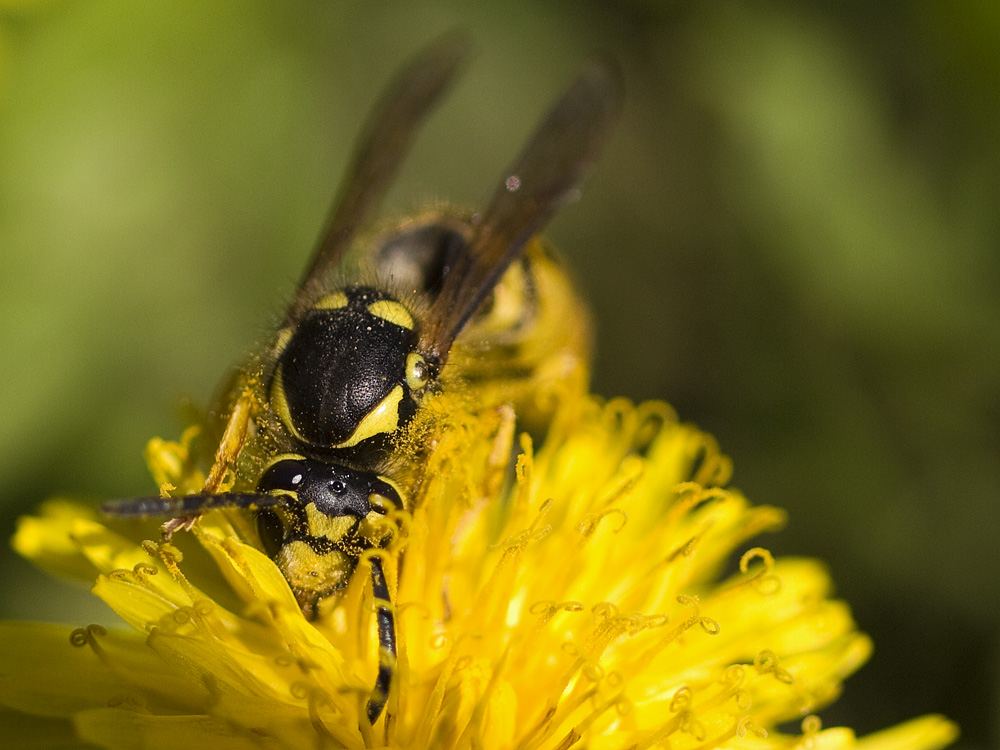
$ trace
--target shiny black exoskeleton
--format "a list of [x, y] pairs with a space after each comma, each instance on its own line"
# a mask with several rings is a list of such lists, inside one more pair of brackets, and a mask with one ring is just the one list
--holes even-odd
[[429, 381], [426, 363], [416, 351], [418, 337], [413, 317], [404, 305], [379, 289], [363, 286], [351, 286], [320, 298], [287, 333], [279, 333], [276, 364], [270, 384], [270, 405], [294, 439], [320, 451], [344, 451], [372, 441], [381, 449], [387, 439], [416, 413], [416, 398]]

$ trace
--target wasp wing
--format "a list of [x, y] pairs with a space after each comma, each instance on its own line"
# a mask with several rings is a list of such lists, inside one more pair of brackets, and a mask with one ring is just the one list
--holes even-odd
[[422, 51], [392, 80], [380, 98], [368, 120], [330, 215], [326, 229], [301, 280], [285, 318], [284, 326], [293, 324], [321, 294], [325, 277], [342, 259], [357, 231], [371, 218], [388, 189], [418, 127], [448, 87], [470, 53], [471, 47], [464, 35], [452, 33], [438, 40]]
[[617, 68], [602, 62], [594, 62], [580, 74], [538, 128], [519, 157], [507, 171], [474, 229], [469, 244], [455, 259], [430, 310], [421, 334], [420, 348], [426, 359], [437, 366], [444, 365], [454, 339], [528, 241], [574, 193], [608, 137], [621, 109], [622, 93], [621, 78]]
[[168, 518], [200, 516], [212, 510], [228, 508], [257, 509], [282, 504], [288, 501], [287, 495], [279, 494], [247, 493], [224, 493], [215, 495], [199, 494], [174, 497], [143, 497], [112, 501], [101, 505], [100, 510], [104, 516], [129, 519], [140, 518]]

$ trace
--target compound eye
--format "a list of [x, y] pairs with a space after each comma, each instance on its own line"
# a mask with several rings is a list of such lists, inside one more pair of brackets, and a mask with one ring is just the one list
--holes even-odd
[[407, 356], [406, 365], [406, 383], [412, 392], [421, 390], [426, 386], [430, 378], [430, 373], [428, 365], [422, 356], [416, 352], [412, 352]]
[[272, 558], [276, 557], [284, 541], [285, 530], [279, 515], [269, 508], [258, 510], [256, 517], [256, 523], [257, 531], [265, 551]]
[[307, 464], [297, 458], [283, 458], [272, 463], [264, 473], [259, 482], [258, 489], [264, 492], [275, 490], [286, 490], [294, 493], [298, 492], [306, 481], [309, 471]]

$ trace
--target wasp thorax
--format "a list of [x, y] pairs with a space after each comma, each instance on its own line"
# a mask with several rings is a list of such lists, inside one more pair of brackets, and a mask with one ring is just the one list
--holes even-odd
[[322, 297], [295, 326], [279, 337], [278, 357], [270, 388], [270, 405], [294, 438], [317, 447], [334, 449], [351, 448], [373, 438], [392, 434], [412, 416], [415, 410], [414, 395], [428, 383], [427, 365], [415, 350], [418, 338], [413, 317], [404, 305], [381, 290], [357, 285]]

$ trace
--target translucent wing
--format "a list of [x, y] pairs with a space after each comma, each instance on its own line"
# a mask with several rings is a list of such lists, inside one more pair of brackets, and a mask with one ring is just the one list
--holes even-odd
[[618, 69], [595, 61], [580, 74], [539, 127], [520, 156], [507, 171], [474, 229], [472, 237], [464, 252], [459, 253], [444, 279], [440, 293], [433, 304], [421, 334], [420, 349], [428, 361], [437, 366], [443, 365], [456, 336], [527, 242], [573, 194], [607, 139], [621, 109], [622, 89]]
[[289, 325], [299, 318], [321, 293], [324, 278], [342, 259], [357, 231], [371, 218], [389, 187], [419, 125], [447, 89], [465, 60], [469, 57], [471, 47], [463, 35], [452, 33], [440, 39], [421, 52], [390, 82], [369, 118], [331, 213], [326, 229], [302, 278], [285, 318], [285, 325]]

